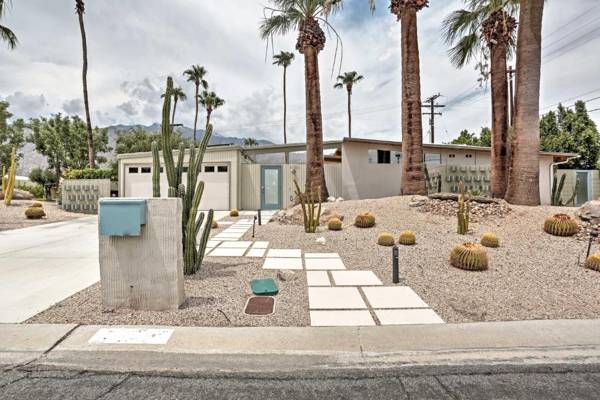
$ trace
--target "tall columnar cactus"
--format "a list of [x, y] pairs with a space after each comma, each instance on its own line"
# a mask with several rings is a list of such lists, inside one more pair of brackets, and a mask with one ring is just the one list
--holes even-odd
[[160, 164], [159, 147], [157, 142], [153, 142], [152, 144], [153, 162], [153, 166], [152, 170], [153, 174], [152, 176], [153, 192], [153, 197], [157, 198], [161, 198], [160, 185]]
[[[183, 249], [184, 255], [184, 271], [186, 275], [193, 274], [200, 269], [206, 249], [206, 245], [210, 234], [211, 224], [214, 214], [213, 210], [208, 211], [208, 217], [203, 213], [197, 214], [204, 189], [204, 182], [197, 180], [201, 171], [202, 161], [212, 133], [212, 125], [209, 125], [197, 150], [192, 143], [189, 149], [189, 159], [187, 169], [187, 182], [183, 184], [183, 178], [185, 147], [180, 145], [178, 155], [177, 164], [175, 164], [172, 147], [171, 105], [171, 98], [173, 94], [173, 80], [169, 76], [163, 104], [161, 135], [161, 140], [163, 151], [164, 166], [168, 182], [168, 197], [181, 197], [183, 206], [182, 215]], [[157, 142], [153, 146], [153, 162], [155, 171], [160, 171], [160, 162]], [[159, 179], [153, 173], [153, 185], [154, 195], [160, 194]], [[205, 220], [210, 222], [205, 225], [198, 244], [198, 236]]]
[[571, 197], [567, 201], [566, 203], [563, 203], [562, 198], [562, 193], [564, 186], [566, 178], [566, 174], [562, 174], [559, 182], [556, 175], [554, 176], [553, 181], [551, 200], [551, 204], [554, 206], [562, 206], [571, 204], [575, 205], [575, 200], [576, 196], [580, 183], [579, 179], [576, 180]]
[[458, 198], [458, 209], [457, 213], [458, 223], [458, 228], [457, 230], [458, 234], [464, 235], [468, 233], [469, 227], [469, 219], [470, 207], [469, 202], [468, 195], [465, 195], [465, 184], [461, 181], [459, 185], [460, 194]]
[[9, 168], [8, 175], [6, 175], [5, 168], [3, 168], [2, 184], [2, 188], [4, 195], [4, 202], [6, 206], [10, 206], [13, 198], [15, 185], [16, 181], [16, 170], [17, 166], [16, 159], [16, 147], [13, 147], [11, 155], [11, 163]]
[[[297, 181], [294, 179], [295, 190], [297, 198], [301, 205], [303, 213], [303, 220], [306, 233], [315, 233], [320, 221], [322, 206], [319, 194], [322, 188], [318, 187], [316, 192], [312, 186], [305, 192], [301, 191]], [[315, 201], [315, 197], [318, 201], [318, 207]]]

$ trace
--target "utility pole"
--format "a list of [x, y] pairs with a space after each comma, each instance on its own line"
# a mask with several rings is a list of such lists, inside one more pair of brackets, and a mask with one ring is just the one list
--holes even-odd
[[514, 76], [517, 70], [510, 66], [507, 71], [508, 76], [509, 80], [509, 124], [512, 128], [513, 125], [515, 112], [514, 91]]
[[422, 102], [427, 104], [422, 104], [422, 108], [429, 108], [429, 112], [423, 112], [422, 115], [430, 115], [430, 138], [432, 145], [435, 141], [435, 116], [437, 115], [441, 116], [443, 114], [440, 112], [436, 112], [436, 108], [442, 108], [446, 106], [435, 103], [438, 98], [442, 97], [442, 95], [438, 93], [438, 94], [430, 97]]

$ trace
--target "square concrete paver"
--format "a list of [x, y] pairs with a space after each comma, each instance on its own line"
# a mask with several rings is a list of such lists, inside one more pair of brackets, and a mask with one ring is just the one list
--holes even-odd
[[218, 246], [221, 242], [222, 241], [214, 240], [208, 240], [207, 243], [206, 247], [209, 248], [213, 248]]
[[337, 253], [305, 253], [305, 258], [340, 258], [339, 254]]
[[219, 247], [212, 250], [209, 254], [209, 256], [218, 257], [242, 257], [246, 251], [246, 248], [223, 248]]
[[303, 270], [302, 263], [302, 258], [266, 258], [263, 265], [263, 269], [279, 269], [298, 270]]
[[218, 246], [220, 248], [240, 248], [247, 249], [253, 243], [249, 241], [237, 241], [235, 242], [225, 242]]
[[335, 285], [340, 286], [378, 286], [383, 284], [376, 275], [371, 271], [332, 271], [332, 275]]
[[431, 309], [405, 309], [403, 310], [375, 310], [375, 312], [382, 325], [393, 325], [416, 324], [440, 324], [445, 322]]
[[242, 234], [232, 233], [221, 233], [212, 238], [214, 239], [217, 240], [222, 240], [230, 238], [231, 239], [238, 239], [242, 237], [243, 236]]
[[307, 282], [308, 286], [331, 286], [330, 280], [327, 271], [307, 271]]
[[254, 249], [264, 249], [268, 248], [269, 242], [267, 241], [255, 241], [252, 247]]
[[252, 248], [246, 253], [246, 257], [263, 257], [266, 251], [266, 249], [258, 248]]
[[313, 258], [305, 259], [306, 270], [344, 270], [345, 267], [341, 259], [337, 258], [325, 258], [321, 259]]
[[429, 307], [410, 287], [404, 286], [400, 286], [398, 287], [366, 287], [362, 289], [368, 301], [373, 308], [427, 308]]
[[270, 249], [267, 254], [267, 257], [290, 258], [300, 258], [301, 256], [301, 250], [299, 249]]
[[366, 309], [367, 307], [362, 298], [357, 288], [325, 287], [308, 287], [309, 303], [309, 309]]
[[341, 311], [310, 311], [311, 326], [373, 326], [375, 323], [369, 311], [365, 310], [343, 310]]

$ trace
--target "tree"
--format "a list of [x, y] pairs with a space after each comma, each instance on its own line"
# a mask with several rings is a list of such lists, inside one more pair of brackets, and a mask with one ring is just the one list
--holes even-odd
[[44, 188], [44, 194], [46, 199], [51, 199], [51, 188], [57, 186], [58, 182], [58, 178], [54, 171], [47, 169], [43, 170], [39, 167], [35, 167], [30, 171], [29, 176], [30, 181], [36, 183]]
[[[390, 0], [390, 10], [401, 24], [402, 87], [402, 150], [403, 170], [401, 180], [401, 195], [427, 195], [427, 189], [424, 171], [423, 150], [422, 109], [421, 99], [420, 66], [417, 24], [417, 12], [429, 5], [429, 0]], [[375, 0], [369, 0], [372, 10], [375, 10]]]
[[478, 137], [475, 133], [471, 133], [467, 130], [460, 131], [459, 137], [451, 141], [451, 144], [468, 145], [472, 146], [491, 147], [491, 130], [486, 127], [482, 127], [480, 135]]
[[[171, 125], [175, 125], [175, 119], [176, 109], [178, 101], [185, 101], [187, 98], [186, 94], [183, 92], [182, 88], [178, 87], [174, 87], [172, 90], [171, 96], [173, 97], [173, 105], [172, 114]], [[161, 94], [161, 98], [165, 98], [165, 94]]]
[[518, 9], [518, 0], [465, 0], [469, 8], [455, 11], [444, 21], [445, 40], [450, 44], [456, 44], [449, 51], [452, 63], [460, 69], [477, 56], [490, 61], [492, 116], [491, 189], [492, 197], [503, 198], [506, 192], [508, 166], [509, 160], [509, 137], [507, 62], [510, 53], [514, 51], [516, 24], [514, 16]]
[[248, 137], [250, 138], [244, 138], [244, 146], [248, 146], [249, 147], [254, 146], [258, 146], [259, 143], [253, 138]]
[[76, 12], [78, 16], [82, 42], [82, 55], [83, 59], [82, 74], [83, 92], [86, 121], [88, 156], [88, 164], [90, 168], [95, 168], [95, 160], [94, 156], [95, 154], [93, 136], [89, 106], [88, 90], [87, 83], [88, 58], [87, 55], [87, 45], [86, 34], [83, 16], [85, 12], [85, 4], [83, 0], [76, 0]]
[[208, 89], [208, 82], [204, 78], [207, 74], [206, 69], [202, 66], [196, 65], [192, 65], [190, 68], [184, 71], [183, 75], [187, 77], [187, 82], [193, 82], [195, 86], [195, 94], [194, 98], [195, 104], [195, 112], [193, 134], [193, 143], [196, 144], [197, 121], [199, 112], [199, 89], [201, 85], [205, 91]]
[[16, 148], [17, 154], [17, 161], [24, 156], [19, 151], [23, 146], [25, 142], [24, 130], [25, 126], [24, 122], [21, 118], [15, 121], [11, 124], [7, 122], [13, 115], [8, 111], [9, 103], [5, 101], [0, 101], [0, 172], [4, 166], [8, 170], [11, 160], [11, 156], [13, 148]]
[[[156, 141], [159, 145], [159, 150], [162, 150], [162, 142], [160, 133], [155, 133], [149, 132], [141, 128], [134, 128], [127, 131], [121, 131], [117, 132], [118, 137], [117, 137], [115, 150], [116, 154], [125, 154], [151, 151], [152, 142]], [[180, 131], [173, 131], [171, 138], [171, 147], [176, 150], [182, 142], [188, 147], [189, 143], [188, 144], [189, 139], [185, 139]]]
[[539, 113], [541, 66], [542, 24], [544, 4], [544, 0], [521, 1], [520, 9], [517, 49], [516, 113], [514, 120], [513, 134], [511, 140], [511, 158], [506, 199], [509, 203], [524, 205], [540, 205], [539, 176]]
[[210, 121], [211, 116], [213, 111], [219, 108], [225, 104], [225, 100], [221, 99], [214, 91], [210, 92], [205, 90], [200, 94], [198, 102], [206, 109], [207, 115], [206, 124], [206, 128], [208, 128]]
[[[17, 38], [13, 31], [4, 25], [0, 24], [0, 40], [7, 43], [9, 49], [15, 49], [18, 43]], [[0, 20], [5, 13], [10, 1], [10, 0], [0, 0]]]
[[[282, 51], [278, 54], [273, 56], [274, 61], [273, 64], [278, 66], [283, 67], [283, 92], [284, 114], [283, 130], [284, 138], [284, 144], [287, 144], [287, 69], [291, 64], [295, 57], [294, 53]], [[288, 153], [285, 153], [285, 163], [288, 164]]]
[[[31, 119], [30, 123], [32, 132], [27, 140], [35, 145], [36, 150], [47, 158], [49, 167], [54, 170], [57, 176], [62, 176], [64, 169], [83, 169], [88, 165], [87, 154], [87, 124], [77, 116], [69, 117], [58, 114], [48, 118]], [[93, 133], [96, 145], [93, 149], [97, 152], [92, 156], [100, 163], [106, 162], [106, 158], [97, 155], [111, 151], [108, 145], [108, 133], [106, 129], [94, 128]]]
[[338, 82], [334, 86], [334, 88], [341, 89], [346, 88], [348, 97], [348, 105], [347, 103], [348, 111], [348, 134], [350, 138], [352, 137], [351, 132], [352, 132], [351, 125], [352, 125], [351, 120], [351, 98], [354, 84], [355, 85], [364, 79], [363, 75], [359, 75], [355, 70], [351, 72], [345, 72], [344, 74], [337, 77]]
[[320, 196], [323, 201], [329, 196], [325, 180], [324, 168], [323, 137], [319, 68], [318, 55], [325, 48], [326, 36], [320, 25], [322, 23], [330, 28], [335, 34], [335, 29], [328, 23], [328, 17], [342, 8], [342, 0], [271, 0], [272, 6], [264, 9], [270, 15], [262, 21], [260, 28], [260, 34], [263, 40], [271, 40], [276, 35], [285, 35], [293, 31], [298, 31], [296, 48], [304, 57], [305, 73], [306, 123], [306, 186], [307, 190], [320, 188]]
[[540, 147], [542, 151], [561, 152], [567, 152], [580, 154], [580, 158], [573, 160], [566, 164], [560, 166], [561, 168], [578, 169], [594, 169], [600, 167], [598, 164], [598, 159], [600, 155], [600, 136], [596, 124], [590, 118], [587, 110], [586, 105], [583, 101], [578, 101], [575, 105], [574, 110], [568, 109], [559, 104], [557, 112], [550, 111], [541, 118], [540, 123]]

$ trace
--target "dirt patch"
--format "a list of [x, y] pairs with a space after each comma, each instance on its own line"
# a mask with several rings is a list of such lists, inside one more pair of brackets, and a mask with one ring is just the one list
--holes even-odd
[[59, 208], [55, 202], [42, 202], [46, 217], [37, 220], [27, 219], [24, 213], [27, 208], [35, 201], [29, 200], [13, 200], [10, 206], [6, 206], [4, 202], [0, 202], [0, 231], [24, 228], [44, 224], [69, 220], [84, 217], [85, 215], [65, 211]]

